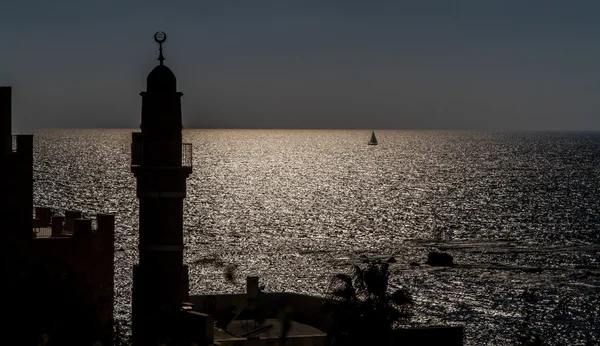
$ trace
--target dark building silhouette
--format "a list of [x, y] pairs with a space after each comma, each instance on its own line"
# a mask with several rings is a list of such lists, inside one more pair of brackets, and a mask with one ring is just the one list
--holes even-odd
[[2, 267], [1, 271], [4, 324], [8, 333], [2, 335], [5, 340], [15, 340], [15, 344], [39, 344], [43, 334], [49, 335], [52, 344], [68, 345], [99, 341], [109, 346], [112, 338], [114, 268], [114, 215], [98, 214], [94, 220], [83, 217], [80, 211], [67, 211], [62, 215], [55, 215], [51, 209], [38, 207], [33, 209], [33, 135], [12, 135], [11, 122], [11, 87], [0, 87], [0, 235]]
[[163, 64], [162, 41], [155, 36], [155, 40], [161, 44], [159, 60], [160, 64], [151, 71], [147, 78], [147, 91], [139, 93], [142, 97], [141, 132], [132, 132], [132, 161], [131, 170], [137, 180], [137, 196], [139, 200], [139, 264], [134, 267], [132, 301], [132, 324], [133, 340], [135, 345], [150, 345], [170, 335], [181, 334], [173, 329], [178, 320], [182, 303], [188, 300], [188, 268], [183, 263], [183, 200], [186, 196], [186, 180], [192, 171], [191, 156], [191, 144], [182, 144], [181, 92], [177, 91], [175, 74]]
[[33, 175], [33, 135], [20, 135], [12, 136], [12, 87], [2, 86], [0, 90], [0, 130], [2, 149], [0, 160], [0, 214], [0, 227], [3, 244], [14, 246], [25, 246], [31, 238], [32, 234]]

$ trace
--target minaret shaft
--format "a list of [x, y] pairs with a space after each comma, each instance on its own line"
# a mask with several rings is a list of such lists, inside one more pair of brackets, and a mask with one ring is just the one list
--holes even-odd
[[134, 267], [134, 277], [132, 307], [134, 345], [142, 345], [155, 344], [158, 339], [169, 333], [168, 329], [169, 321], [173, 321], [183, 302], [188, 299], [188, 278], [187, 267], [183, 263], [183, 200], [186, 195], [186, 180], [192, 170], [191, 165], [182, 165], [182, 136], [181, 93], [176, 91], [176, 80], [174, 74], [162, 62], [148, 76], [147, 91], [141, 93], [142, 99], [141, 133], [132, 133], [132, 164], [131, 169], [137, 180], [137, 196], [139, 200], [139, 264]]

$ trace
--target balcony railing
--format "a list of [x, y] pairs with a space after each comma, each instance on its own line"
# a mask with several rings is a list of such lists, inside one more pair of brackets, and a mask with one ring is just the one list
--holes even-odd
[[17, 142], [17, 135], [11, 135], [11, 146], [12, 152], [17, 152], [18, 147]]
[[192, 144], [190, 143], [183, 143], [182, 146], [182, 167], [192, 167], [193, 163], [193, 157]]
[[[143, 142], [133, 142], [131, 145], [131, 166], [144, 166], [143, 154], [144, 146]], [[193, 152], [191, 143], [182, 143], [181, 164], [182, 167], [193, 167]], [[160, 146], [155, 149], [161, 149]]]
[[[98, 215], [90, 213], [84, 213], [80, 211], [75, 211], [69, 210], [60, 212], [56, 209], [44, 207], [34, 207], [33, 219], [32, 221], [34, 238], [45, 238], [53, 236], [73, 236], [75, 229], [75, 219], [86, 219], [91, 221], [91, 232], [99, 232], [100, 228], [98, 226]], [[53, 224], [54, 220], [58, 222], [57, 224]]]
[[38, 227], [35, 225], [34, 224], [33, 230], [33, 234], [32, 234], [34, 238], [47, 238], [51, 236], [52, 232], [51, 226], [45, 227]]

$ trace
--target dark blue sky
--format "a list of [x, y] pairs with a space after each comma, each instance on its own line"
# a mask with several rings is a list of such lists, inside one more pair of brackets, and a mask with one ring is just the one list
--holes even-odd
[[4, 0], [0, 9], [1, 47], [0, 84], [13, 86], [14, 129], [60, 127], [138, 127], [142, 100], [138, 93], [145, 89], [145, 77], [157, 62], [157, 47], [152, 38], [156, 30], [166, 31], [165, 62], [178, 76], [186, 127], [253, 127], [447, 129], [522, 130], [600, 130], [600, 1], [513, 0], [429, 1], [388, 1], [320, 0], [312, 1], [184, 0], [155, 1], [119, 0]]

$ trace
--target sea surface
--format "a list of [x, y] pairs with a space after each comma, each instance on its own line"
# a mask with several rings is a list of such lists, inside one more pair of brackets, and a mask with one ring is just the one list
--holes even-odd
[[[190, 293], [243, 292], [247, 275], [258, 275], [266, 291], [286, 291], [326, 295], [331, 277], [368, 258], [393, 258], [391, 286], [409, 288], [415, 300], [413, 323], [464, 324], [467, 345], [517, 345], [522, 328], [542, 337], [549, 345], [600, 345], [600, 133], [504, 133], [420, 131], [376, 131], [380, 145], [367, 146], [371, 130], [185, 130], [184, 141], [193, 144], [193, 172], [188, 181], [188, 192], [184, 207], [185, 259], [190, 268]], [[35, 156], [34, 202], [36, 206], [81, 210], [88, 215], [108, 211], [116, 214], [116, 318], [126, 319], [130, 312], [132, 266], [137, 262], [138, 204], [135, 194], [135, 180], [130, 170], [130, 130], [50, 130], [34, 132]], [[440, 249], [452, 253], [456, 266], [449, 268], [426, 266], [427, 252]], [[235, 267], [235, 281], [225, 280], [225, 267]]]

